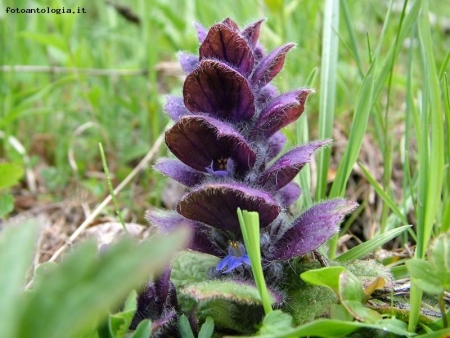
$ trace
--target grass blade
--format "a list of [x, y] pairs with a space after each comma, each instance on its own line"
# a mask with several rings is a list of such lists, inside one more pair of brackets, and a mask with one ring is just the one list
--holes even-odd
[[[321, 90], [319, 110], [319, 139], [325, 139], [330, 138], [332, 134], [335, 110], [336, 83], [338, 54], [339, 38], [337, 33], [339, 26], [339, 0], [327, 0], [325, 3], [325, 12], [322, 45], [321, 78], [320, 82]], [[317, 183], [315, 196], [316, 200], [320, 200], [325, 197], [327, 182], [327, 177], [330, 159], [331, 149], [327, 147], [319, 153], [317, 159]]]
[[385, 233], [375, 237], [353, 248], [341, 255], [335, 258], [338, 261], [345, 261], [350, 260], [359, 259], [373, 251], [397, 236], [404, 231], [411, 227], [411, 225], [406, 225], [393, 229]]

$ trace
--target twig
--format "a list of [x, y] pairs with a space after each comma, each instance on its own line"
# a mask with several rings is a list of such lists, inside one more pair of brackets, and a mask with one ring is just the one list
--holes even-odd
[[[146, 155], [132, 171], [114, 190], [114, 194], [116, 195], [138, 174], [147, 164], [151, 160], [152, 160], [156, 153], [159, 149], [163, 141], [164, 137], [164, 132], [159, 135], [159, 136], [153, 146]], [[70, 237], [62, 247], [57, 250], [49, 260], [51, 262], [56, 260], [61, 254], [89, 225], [106, 205], [112, 200], [109, 194], [105, 199], [92, 213], [77, 229]], [[166, 130], [170, 125], [169, 123], [164, 130]]]

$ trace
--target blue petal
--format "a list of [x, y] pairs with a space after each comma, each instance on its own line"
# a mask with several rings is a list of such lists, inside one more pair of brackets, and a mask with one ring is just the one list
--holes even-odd
[[251, 264], [248, 254], [244, 254], [241, 258], [242, 262], [243, 263], [247, 265], [251, 266]]
[[240, 258], [242, 257], [233, 257], [232, 261], [231, 262], [228, 266], [228, 269], [223, 272], [224, 273], [228, 273], [237, 268], [243, 264]]
[[249, 258], [247, 254], [242, 255], [244, 256], [239, 256], [239, 257], [232, 255], [228, 255], [221, 260], [216, 268], [216, 272], [217, 271], [223, 270], [226, 266], [228, 268], [222, 273], [228, 273], [235, 269], [244, 264], [251, 266], [251, 264]]
[[226, 177], [228, 175], [228, 171], [218, 170], [217, 171], [213, 169], [213, 161], [209, 167], [205, 167], [206, 171], [210, 174], [215, 176], [219, 176]]
[[219, 263], [216, 268], [216, 271], [222, 270], [223, 269], [230, 264], [230, 260], [231, 261], [235, 258], [232, 256], [228, 255], [222, 259]]

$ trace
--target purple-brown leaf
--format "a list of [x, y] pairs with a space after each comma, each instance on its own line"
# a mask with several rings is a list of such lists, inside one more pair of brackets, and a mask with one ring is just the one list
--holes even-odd
[[177, 211], [186, 218], [199, 221], [216, 228], [236, 233], [240, 233], [240, 228], [237, 213], [237, 208], [249, 211], [255, 211], [259, 213], [260, 223], [261, 227], [265, 227], [275, 219], [281, 211], [281, 207], [277, 201], [268, 193], [237, 183], [218, 183], [214, 184], [206, 184], [186, 194], [179, 203], [177, 207]]
[[263, 172], [259, 179], [259, 183], [266, 189], [272, 189], [276, 190], [280, 189], [293, 180], [294, 178], [305, 165], [310, 162], [311, 155], [319, 148], [329, 144], [332, 140], [325, 140], [321, 141], [316, 141], [293, 149], [282, 156], [271, 166]]
[[261, 113], [255, 129], [256, 132], [261, 132], [267, 138], [285, 126], [297, 120], [303, 112], [306, 99], [310, 93], [315, 92], [310, 89], [300, 89], [298, 90], [283, 94], [277, 97], [270, 102]]
[[338, 226], [345, 216], [354, 210], [359, 204], [342, 199], [334, 199], [314, 205], [295, 220], [277, 243], [273, 244], [272, 259], [279, 260], [285, 260], [297, 257], [311, 251], [316, 249], [334, 235], [339, 230]]
[[206, 167], [210, 167], [212, 162], [226, 161], [229, 157], [232, 159], [237, 173], [246, 173], [254, 164], [256, 159], [256, 155], [249, 144], [242, 135], [226, 124], [213, 118], [195, 115], [191, 115], [182, 117], [172, 128], [167, 131], [165, 136], [166, 144], [174, 155], [184, 163], [192, 168], [206, 173]]
[[187, 76], [183, 89], [184, 102], [187, 109], [194, 113], [205, 113], [210, 115], [231, 122], [238, 122], [250, 119], [255, 113], [254, 96], [246, 78], [232, 68], [219, 61], [209, 60], [203, 60], [195, 70]]
[[167, 102], [165, 106], [166, 111], [173, 121], [177, 122], [179, 119], [185, 115], [189, 115], [193, 114], [185, 107], [182, 97], [172, 96], [168, 96], [167, 98]]
[[259, 38], [261, 25], [265, 20], [266, 19], [262, 19], [250, 24], [244, 28], [241, 32], [242, 35], [246, 40], [251, 48], [254, 49]]
[[253, 68], [254, 60], [252, 52], [245, 39], [241, 37], [238, 33], [232, 30], [223, 24], [215, 24], [209, 31], [207, 36], [199, 49], [200, 60], [211, 58], [212, 59], [216, 59], [224, 61], [228, 64], [234, 66], [239, 72], [245, 76], [248, 76], [251, 72]]
[[154, 166], [157, 170], [186, 186], [191, 187], [201, 183], [205, 177], [205, 173], [194, 169], [177, 160], [173, 159], [163, 158], [158, 161]]
[[287, 52], [296, 44], [291, 43], [282, 46], [276, 49], [261, 59], [251, 76], [250, 80], [251, 84], [257, 88], [261, 88], [271, 81], [281, 70], [284, 64], [285, 59]]

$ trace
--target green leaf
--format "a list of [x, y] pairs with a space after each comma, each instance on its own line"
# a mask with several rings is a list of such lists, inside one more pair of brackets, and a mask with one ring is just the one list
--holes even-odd
[[331, 267], [326, 267], [318, 269], [310, 270], [302, 273], [300, 276], [305, 282], [315, 285], [329, 287], [337, 294], [339, 293], [339, 276], [346, 268], [339, 266], [333, 266]]
[[212, 335], [214, 331], [214, 322], [213, 318], [208, 316], [202, 326], [199, 332], [198, 337], [199, 338], [210, 338]]
[[[189, 236], [185, 228], [171, 234], [164, 236], [155, 236], [138, 244], [130, 238], [126, 238], [113, 245], [102, 255], [98, 256], [96, 244], [92, 242], [83, 243], [67, 256], [56, 269], [42, 278], [42, 282], [38, 284], [26, 299], [26, 303], [22, 309], [22, 315], [17, 337], [77, 337], [82, 333], [97, 325], [97, 321], [105, 317], [110, 309], [121, 303], [131, 290], [147, 280], [150, 274], [156, 274], [166, 266], [173, 252], [183, 245]], [[61, 304], [65, 305], [62, 312]]]
[[137, 308], [137, 294], [136, 290], [132, 290], [126, 300], [125, 303], [123, 311], [131, 311], [131, 310], [135, 311]]
[[178, 327], [181, 338], [195, 338], [188, 319], [184, 314], [180, 316], [178, 322]]
[[441, 276], [441, 272], [436, 269], [436, 267], [429, 262], [418, 258], [414, 258], [407, 261], [406, 265], [411, 276], [411, 280], [421, 289], [426, 292], [432, 294], [439, 294], [444, 291], [444, 287], [442, 284]]
[[130, 311], [126, 311], [122, 312], [112, 315], [109, 316], [109, 326], [110, 334], [115, 338], [125, 338], [127, 332], [133, 318], [135, 311], [136, 310], [132, 310]]
[[438, 236], [433, 243], [430, 250], [430, 255], [429, 253], [431, 263], [434, 265], [439, 274], [442, 285], [445, 290], [450, 290], [450, 239], [450, 233], [446, 233]]
[[353, 315], [346, 309], [346, 307], [340, 304], [332, 304], [330, 308], [330, 318], [333, 319], [345, 321], [353, 321], [354, 319]]
[[8, 226], [0, 234], [0, 265], [3, 272], [0, 277], [0, 292], [1, 296], [0, 307], [0, 318], [2, 318], [2, 323], [0, 326], [0, 337], [18, 337], [18, 330], [20, 326], [20, 314], [23, 310], [24, 303], [21, 293], [24, 286], [26, 273], [29, 269], [31, 264], [36, 241], [38, 227], [36, 221], [31, 220], [23, 224], [14, 226]]
[[132, 335], [131, 338], [147, 338], [151, 336], [152, 330], [152, 324], [150, 320], [148, 319], [144, 319], [146, 320], [141, 321]]
[[[283, 333], [279, 332], [276, 336], [278, 338], [307, 337], [311, 336], [320, 337], [343, 337], [359, 329], [366, 328], [380, 330], [386, 332], [390, 332], [398, 335], [410, 337], [417, 334], [406, 331], [406, 324], [398, 320], [390, 319], [383, 320], [377, 324], [369, 324], [353, 321], [344, 321], [329, 319], [319, 319], [295, 328], [291, 330], [287, 330]], [[261, 335], [260, 338], [274, 338], [274, 335], [270, 334], [271, 335]]]
[[183, 251], [176, 254], [172, 261], [171, 280], [177, 288], [179, 288], [194, 283], [203, 281], [206, 279], [210, 279], [208, 272], [211, 269], [216, 267], [221, 259], [215, 256], [194, 251]]
[[280, 310], [275, 310], [270, 313], [266, 315], [263, 321], [262, 326], [258, 332], [259, 335], [276, 335], [287, 330], [292, 330], [293, 318], [289, 314], [285, 313]]
[[[240, 282], [232, 280], [214, 280], [197, 283], [194, 283], [180, 290], [182, 293], [187, 295], [194, 299], [198, 302], [202, 301], [206, 301], [219, 298], [233, 302], [250, 305], [253, 304], [262, 304], [258, 290], [254, 285], [243, 282]], [[269, 293], [271, 304], [280, 302], [282, 296], [273, 291]]]
[[381, 321], [381, 315], [377, 312], [364, 306], [362, 301], [365, 301], [366, 296], [363, 290], [360, 280], [355, 275], [348, 271], [345, 271], [340, 274], [339, 281], [339, 296], [342, 304], [353, 316], [355, 318], [360, 321], [370, 323], [375, 323]]
[[19, 182], [24, 173], [24, 171], [22, 167], [16, 164], [8, 163], [1, 163], [0, 166], [0, 190], [3, 189], [13, 186]]
[[36, 287], [41, 283], [43, 278], [47, 275], [51, 273], [56, 269], [58, 265], [54, 262], [44, 262], [36, 268], [33, 279], [33, 286]]
[[0, 197], [0, 217], [3, 217], [8, 214], [14, 210], [14, 196], [11, 194], [1, 194]]
[[443, 338], [448, 337], [448, 336], [450, 333], [450, 328], [445, 328], [447, 329], [444, 329], [429, 333], [428, 334], [420, 335], [420, 338]]

